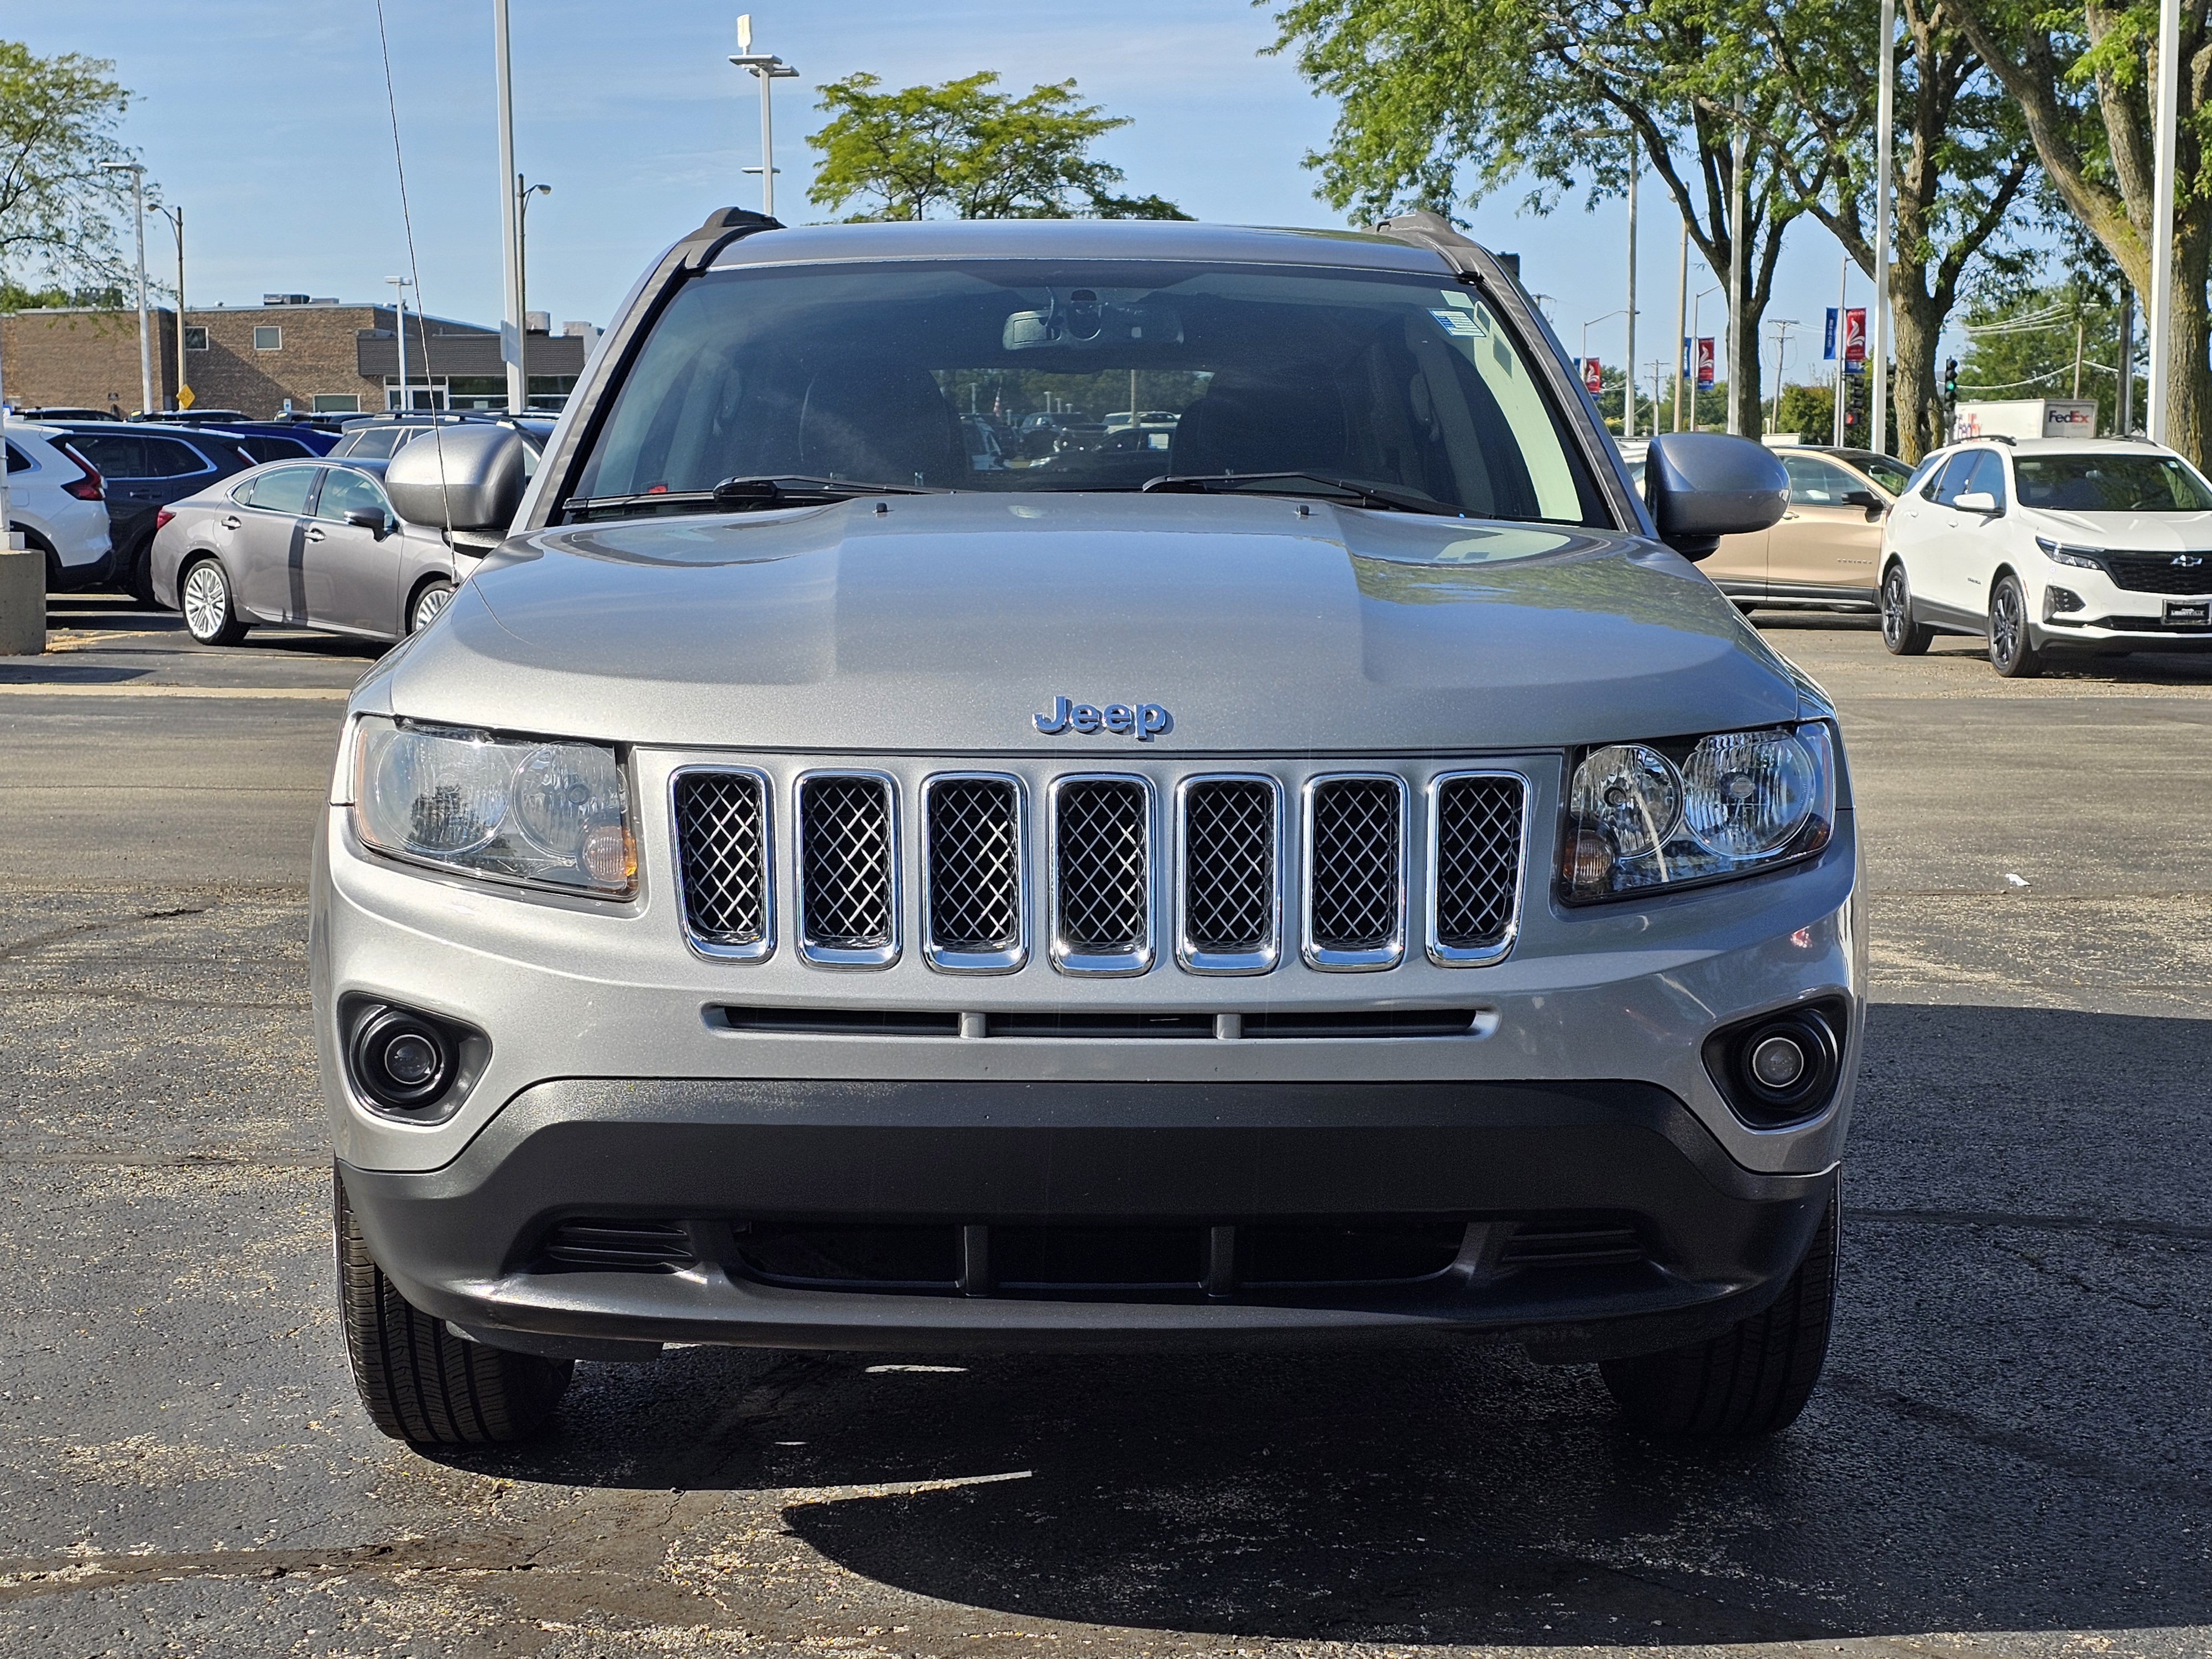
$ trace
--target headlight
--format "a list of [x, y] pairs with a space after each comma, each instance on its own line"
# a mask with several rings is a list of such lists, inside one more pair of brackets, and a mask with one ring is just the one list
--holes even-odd
[[635, 890], [635, 858], [623, 774], [611, 749], [588, 743], [492, 737], [489, 733], [363, 718], [357, 737], [352, 827], [363, 845], [387, 854], [487, 878], [602, 897], [625, 897]]
[[2103, 569], [2101, 550], [2067, 545], [2048, 538], [2037, 537], [2037, 546], [2054, 562], [2069, 567], [2093, 569]]
[[1814, 854], [1826, 846], [1832, 830], [1835, 792], [1833, 747], [1826, 725], [1816, 724], [1716, 734], [1687, 742], [1607, 745], [1588, 751], [1575, 769], [1569, 792], [1567, 827], [1561, 858], [1561, 878], [1566, 898], [1586, 902], [1660, 888], [1746, 875]]

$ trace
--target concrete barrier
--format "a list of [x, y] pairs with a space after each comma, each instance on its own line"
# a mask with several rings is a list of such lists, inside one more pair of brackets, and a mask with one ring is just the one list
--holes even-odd
[[42, 552], [22, 550], [21, 534], [10, 534], [0, 551], [0, 655], [42, 654], [46, 648], [46, 559]]

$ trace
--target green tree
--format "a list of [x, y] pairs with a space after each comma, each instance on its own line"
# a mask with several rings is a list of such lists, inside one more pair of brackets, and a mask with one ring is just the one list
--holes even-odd
[[[2150, 290], [2154, 165], [2152, 107], [2156, 85], [2157, 4], [2053, 3], [2051, 0], [1951, 0], [1967, 38], [2020, 106], [2040, 162], [2059, 197], [2140, 295]], [[2180, 5], [2177, 186], [2172, 274], [2167, 441], [2201, 465], [2212, 457], [2212, 319], [2207, 316], [2207, 279], [2212, 270], [2212, 172], [2206, 138], [2212, 134], [2212, 36], [2207, 36], [2207, 0], [2183, 0]]]
[[112, 230], [114, 216], [128, 206], [128, 175], [105, 170], [103, 163], [134, 159], [116, 136], [130, 94], [112, 78], [112, 63], [72, 53], [40, 58], [21, 42], [0, 40], [0, 281], [15, 289], [77, 292], [120, 287], [126, 276]]
[[2118, 308], [2115, 294], [2081, 274], [2062, 283], [2023, 290], [2001, 298], [1993, 296], [1969, 307], [1964, 327], [1968, 346], [1960, 361], [1959, 396], [1963, 400], [2077, 397], [2098, 402], [2100, 433], [2115, 431], [2118, 382]]
[[878, 76], [859, 73], [821, 88], [821, 102], [831, 118], [806, 141], [822, 156], [809, 200], [835, 213], [860, 202], [852, 221], [1060, 217], [1184, 219], [1189, 216], [1158, 195], [1130, 197], [1115, 193], [1125, 174], [1088, 153], [1095, 139], [1131, 123], [1078, 101], [1075, 80], [1037, 86], [1019, 98], [996, 89], [998, 76], [984, 72], [939, 84], [883, 92]]
[[[1826, 187], [1833, 158], [1804, 121], [1795, 94], [1774, 76], [1748, 0], [1663, 0], [1635, 7], [1612, 0], [1288, 0], [1279, 9], [1277, 51], [1291, 51], [1302, 75], [1341, 105], [1330, 149], [1307, 159], [1321, 173], [1323, 199], [1371, 218], [1401, 203], [1448, 212], [1457, 198], [1475, 203], [1515, 179], [1530, 180], [1529, 209], [1547, 213], [1580, 181], [1594, 179], [1593, 196], [1617, 193], [1626, 183], [1630, 144], [1593, 135], [1625, 130], [1659, 178], [1710, 268], [1728, 273], [1740, 231], [1745, 248], [1747, 293], [1732, 356], [1719, 378], [1734, 386], [1743, 431], [1759, 431], [1757, 339], [1786, 230]], [[1745, 137], [1743, 224], [1732, 222], [1737, 133]]]
[[[1891, 313], [1896, 359], [1897, 453], [1911, 463], [1948, 440], [1935, 365], [1939, 337], [1978, 256], [2015, 263], [2020, 249], [2002, 234], [2018, 216], [2033, 173], [2034, 155], [2019, 106], [1985, 66], [1946, 0], [1899, 0], [1902, 39], [1898, 45]], [[1876, 8], [1855, 4], [1759, 7], [1752, 13], [1780, 84], [1788, 88], [1798, 125], [1815, 136], [1826, 166], [1824, 187], [1792, 171], [1790, 183], [1869, 279], [1875, 271], [1872, 228], [1879, 40]], [[1778, 147], [1785, 171], [1799, 167], [1802, 150]]]

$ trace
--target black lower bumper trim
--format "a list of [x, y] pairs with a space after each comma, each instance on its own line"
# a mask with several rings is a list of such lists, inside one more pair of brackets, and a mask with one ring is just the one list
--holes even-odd
[[[1081, 1348], [1485, 1334], [1519, 1340], [1549, 1359], [1650, 1351], [1714, 1331], [1763, 1307], [1802, 1256], [1832, 1188], [1832, 1175], [1761, 1176], [1738, 1166], [1681, 1103], [1657, 1086], [1626, 1082], [1250, 1085], [567, 1080], [526, 1091], [448, 1167], [423, 1174], [339, 1169], [374, 1255], [412, 1302], [487, 1340], [532, 1345], [697, 1342], [810, 1348]], [[561, 1228], [582, 1218], [599, 1231], [627, 1223], [678, 1231], [689, 1247], [643, 1272], [578, 1266]], [[909, 1237], [927, 1277], [908, 1283], [875, 1273], [892, 1231]]]

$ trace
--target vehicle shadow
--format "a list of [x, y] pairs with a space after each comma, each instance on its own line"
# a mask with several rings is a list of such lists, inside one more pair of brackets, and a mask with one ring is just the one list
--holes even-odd
[[1594, 1371], [1538, 1368], [1512, 1350], [1462, 1346], [1156, 1356], [776, 1355], [685, 1349], [650, 1367], [581, 1366], [558, 1433], [536, 1446], [445, 1460], [503, 1478], [569, 1485], [770, 1493], [798, 1542], [866, 1579], [938, 1601], [1029, 1618], [1281, 1639], [1523, 1644], [1773, 1642], [1936, 1632], [2134, 1631], [2212, 1624], [2212, 1416], [2203, 1405], [2204, 1307], [2212, 1304], [2212, 1203], [2195, 1148], [2211, 1093], [2201, 1066], [2212, 1022], [1997, 1008], [1888, 1006], [1875, 1010], [1848, 1198], [1841, 1322], [1824, 1384], [1796, 1428], [1762, 1443], [1699, 1449], [1624, 1427]]

